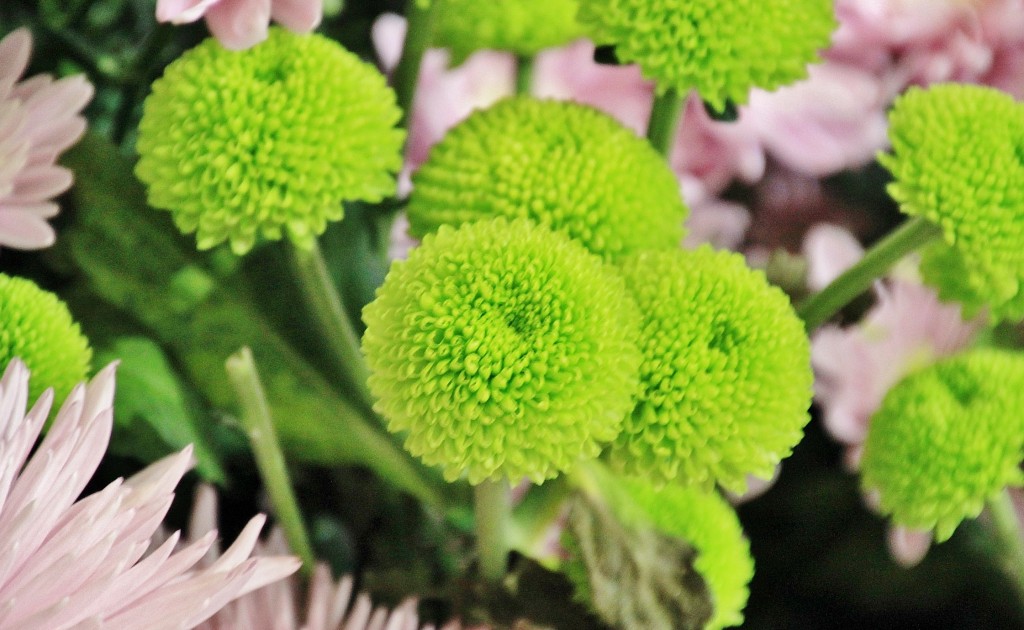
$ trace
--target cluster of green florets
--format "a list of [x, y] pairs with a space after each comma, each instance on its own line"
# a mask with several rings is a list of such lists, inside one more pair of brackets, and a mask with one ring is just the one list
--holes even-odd
[[503, 0], [482, 2], [478, 0], [441, 0], [435, 21], [435, 43], [450, 49], [455, 65], [461, 64], [473, 52], [483, 49], [493, 49], [512, 52], [525, 57], [532, 56], [544, 49], [565, 44], [583, 35], [582, 28], [577, 21], [578, 0]]
[[612, 461], [627, 471], [662, 482], [678, 482], [710, 488], [717, 482], [730, 489], [744, 490], [748, 473], [768, 479], [777, 463], [800, 441], [812, 393], [809, 343], [801, 322], [794, 315], [787, 295], [768, 283], [762, 272], [751, 270], [739, 254], [715, 251], [704, 245], [698, 250], [645, 253], [632, 257], [622, 265], [623, 276], [644, 317], [641, 339], [644, 356], [641, 372], [642, 390], [637, 404], [610, 452]]
[[524, 220], [497, 219], [469, 224], [456, 229], [444, 226], [413, 251], [406, 262], [396, 262], [375, 299], [363, 312], [367, 327], [362, 344], [372, 372], [369, 384], [392, 431], [407, 431], [406, 448], [429, 464], [441, 465], [450, 480], [466, 474], [471, 484], [494, 478], [531, 478], [538, 483], [569, 469], [582, 457], [596, 457], [602, 445], [616, 436], [635, 396], [640, 355], [635, 341], [640, 321], [619, 277], [576, 242]]
[[342, 219], [342, 200], [378, 201], [395, 192], [395, 174], [401, 167], [404, 132], [394, 127], [402, 115], [381, 73], [332, 41], [320, 36], [300, 36], [275, 27], [264, 43], [242, 52], [227, 51], [211, 38], [168, 66], [163, 77], [154, 83], [139, 127], [137, 175], [147, 184], [150, 205], [171, 211], [178, 227], [185, 233], [196, 232], [198, 248], [206, 249], [227, 241], [238, 255], [249, 251], [259, 238], [275, 240], [286, 234], [297, 244], [307, 247], [326, 227], [327, 222]]
[[683, 223], [688, 212], [681, 199], [678, 181], [662, 157], [642, 139], [607, 115], [576, 103], [514, 98], [474, 114], [447, 134], [413, 178], [415, 192], [407, 206], [412, 233], [419, 237], [443, 225], [455, 225], [491, 217], [526, 218], [576, 239], [591, 251], [610, 259], [637, 251], [678, 248], [683, 235]]
[[72, 318], [67, 306], [53, 294], [43, 290], [29, 280], [0, 274], [0, 373], [15, 358], [20, 358], [32, 374], [28, 400], [35, 401], [47, 387], [53, 387], [55, 404], [59, 405], [76, 384], [85, 380], [89, 371], [92, 352], [88, 342]]
[[878, 156], [896, 179], [888, 189], [906, 214], [923, 217], [941, 227], [944, 239], [929, 246], [923, 253], [922, 271], [926, 281], [937, 286], [943, 298], [961, 302], [969, 316], [986, 306], [993, 317], [1020, 319], [1024, 314], [1024, 202], [1024, 107], [1007, 94], [981, 86], [946, 84], [923, 89], [913, 87], [897, 101], [889, 117], [892, 153]]
[[979, 515], [985, 502], [1008, 486], [1024, 486], [1024, 475], [1018, 466], [1024, 457], [1024, 358], [1016, 353], [994, 350], [976, 350], [931, 365], [905, 378], [891, 390], [872, 419], [862, 461], [864, 488], [878, 491], [881, 508], [899, 524], [916, 529], [934, 529], [939, 542], [948, 538], [962, 520]]
[[614, 45], [616, 57], [623, 62], [638, 63], [645, 76], [655, 81], [660, 93], [672, 88], [684, 94], [694, 89], [717, 110], [723, 110], [729, 101], [736, 104], [745, 103], [751, 88], [757, 87], [769, 90], [805, 77], [807, 65], [818, 59], [818, 51], [827, 47], [836, 24], [831, 0], [734, 0], [726, 3], [716, 0], [591, 0], [581, 3], [579, 18], [597, 43]]

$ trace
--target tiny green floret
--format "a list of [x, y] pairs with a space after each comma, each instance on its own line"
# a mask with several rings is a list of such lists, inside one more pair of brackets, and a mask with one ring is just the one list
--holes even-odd
[[682, 94], [694, 89], [718, 111], [723, 111], [727, 103], [744, 104], [751, 88], [774, 89], [807, 76], [806, 66], [818, 60], [818, 51], [827, 47], [836, 23], [831, 0], [631, 0], [590, 0], [582, 3], [579, 18], [598, 44], [614, 45], [616, 57], [622, 62], [639, 64], [644, 76], [656, 82], [659, 94], [671, 88]]
[[49, 387], [53, 387], [55, 406], [59, 406], [77, 383], [87, 379], [92, 353], [88, 342], [73, 319], [66, 305], [53, 294], [42, 289], [29, 280], [0, 274], [0, 373], [15, 358], [20, 358], [31, 372], [29, 399], [30, 405]]
[[934, 529], [937, 541], [947, 540], [962, 520], [977, 516], [986, 502], [1008, 486], [1024, 486], [1024, 475], [1018, 467], [1024, 457], [1024, 358], [1016, 353], [988, 349], [968, 352], [936, 363], [908, 376], [890, 390], [871, 421], [862, 459], [862, 484], [867, 491], [878, 491], [881, 508], [898, 524], [917, 529]]
[[452, 54], [454, 66], [460, 64], [475, 51], [485, 49], [508, 51], [526, 57], [532, 56], [544, 49], [565, 44], [583, 35], [582, 28], [576, 19], [579, 4], [578, 0], [491, 0], [484, 2], [477, 0], [441, 0], [435, 23], [435, 44], [449, 48]]
[[943, 84], [924, 89], [913, 87], [898, 100], [889, 116], [892, 153], [879, 155], [880, 162], [891, 171], [895, 179], [888, 190], [906, 214], [923, 217], [942, 228], [943, 239], [927, 246], [923, 252], [922, 271], [925, 280], [938, 288], [941, 298], [961, 302], [968, 317], [985, 307], [995, 319], [1018, 319], [1024, 317], [1024, 133], [1024, 107], [1007, 94], [991, 88], [971, 85]]
[[640, 354], [636, 343], [640, 318], [619, 277], [598, 258], [570, 239], [524, 220], [491, 219], [454, 228], [446, 226], [427, 236], [405, 261], [395, 262], [374, 300], [362, 313], [367, 326], [362, 345], [371, 371], [369, 386], [392, 432], [407, 432], [406, 448], [428, 464], [442, 466], [447, 479], [466, 475], [472, 485], [486, 480], [530, 478], [538, 483], [572, 467], [581, 458], [597, 456], [602, 445], [616, 437], [637, 393]]
[[153, 207], [171, 211], [176, 225], [185, 233], [195, 232], [200, 250], [228, 241], [236, 255], [248, 252], [259, 238], [278, 240], [285, 234], [299, 246], [306, 247], [325, 230], [327, 222], [342, 219], [344, 200], [378, 201], [395, 192], [395, 174], [401, 167], [404, 132], [395, 127], [401, 113], [381, 73], [328, 38], [317, 35], [302, 36], [274, 27], [265, 42], [243, 52], [227, 51], [214, 38], [204, 42], [170, 65], [147, 99], [139, 128], [137, 176], [148, 185], [148, 200]]
[[489, 217], [526, 218], [576, 239], [593, 252], [610, 259], [641, 250], [678, 248], [688, 212], [681, 198], [678, 181], [662, 157], [643, 140], [606, 114], [580, 104], [523, 98], [506, 99], [488, 110], [476, 112], [455, 128], [433, 148], [428, 160], [414, 176], [414, 190], [407, 209], [413, 235], [421, 236], [443, 225], [456, 225]]
[[788, 455], [802, 437], [812, 393], [809, 341], [785, 293], [768, 283], [763, 273], [749, 268], [741, 255], [701, 247], [693, 251], [653, 252], [635, 256], [623, 262], [623, 276], [644, 317], [641, 339], [642, 354], [640, 399], [610, 453], [612, 463], [628, 472], [660, 483], [678, 482], [710, 489], [716, 482], [729, 489], [743, 491], [747, 473], [768, 479], [779, 461]]

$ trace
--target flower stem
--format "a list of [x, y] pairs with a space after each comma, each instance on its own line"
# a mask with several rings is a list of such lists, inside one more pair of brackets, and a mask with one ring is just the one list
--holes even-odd
[[675, 89], [669, 89], [665, 93], [655, 96], [647, 131], [647, 137], [653, 147], [665, 157], [669, 158], [681, 114], [683, 110], [684, 99]]
[[314, 240], [312, 247], [306, 250], [293, 245], [289, 246], [294, 270], [305, 301], [319, 325], [321, 336], [325, 345], [329, 350], [338, 372], [349, 380], [363, 406], [372, 409], [372, 399], [367, 383], [369, 372], [360, 349], [360, 339], [346, 311], [339, 293], [331, 278], [318, 243]]
[[1006, 575], [1012, 582], [1023, 602], [1024, 600], [1024, 540], [1020, 522], [1008, 490], [1005, 490], [987, 503], [997, 547], [997, 557]]
[[401, 56], [392, 78], [392, 84], [397, 96], [397, 103], [403, 112], [402, 126], [407, 126], [410, 115], [423, 57], [431, 42], [433, 31], [433, 22], [434, 8], [440, 3], [432, 2], [430, 8], [422, 8], [417, 0], [408, 0], [406, 14], [408, 28]]
[[530, 56], [519, 55], [516, 59], [516, 94], [521, 95], [527, 95], [531, 93], [533, 79], [534, 63], [534, 58]]
[[810, 297], [799, 306], [796, 313], [804, 320], [807, 331], [812, 331], [835, 315], [838, 311], [868, 289], [875, 280], [883, 275], [897, 262], [906, 255], [941, 235], [941, 228], [920, 216], [907, 221], [868, 250], [862, 259], [834, 280], [820, 292]]
[[278, 443], [269, 408], [251, 351], [248, 347], [244, 347], [226, 360], [226, 370], [241, 407], [241, 421], [251, 443], [257, 466], [289, 545], [302, 561], [304, 574], [311, 574], [315, 563], [315, 559], [290, 481], [283, 454]]
[[492, 584], [497, 583], [505, 576], [509, 549], [508, 524], [510, 513], [510, 490], [506, 480], [495, 481], [487, 480], [474, 487], [474, 506], [480, 574], [483, 579]]

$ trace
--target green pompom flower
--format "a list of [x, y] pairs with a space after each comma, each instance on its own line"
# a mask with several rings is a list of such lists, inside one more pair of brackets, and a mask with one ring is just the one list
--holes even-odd
[[1024, 107], [1008, 95], [991, 88], [969, 85], [943, 84], [924, 89], [912, 88], [897, 101], [889, 117], [893, 153], [878, 156], [895, 178], [888, 190], [906, 214], [923, 217], [942, 228], [943, 239], [924, 248], [921, 271], [926, 281], [938, 287], [941, 297], [961, 302], [969, 318], [986, 306], [993, 318], [1024, 318], [1024, 136]]
[[582, 28], [577, 21], [578, 0], [490, 0], [483, 2], [476, 0], [442, 0], [435, 21], [435, 42], [451, 51], [455, 65], [461, 64], [470, 54], [481, 49], [493, 49], [507, 51], [526, 57], [532, 56], [544, 49], [565, 44], [583, 35]]
[[228, 240], [239, 256], [250, 250], [258, 238], [280, 239], [285, 232], [297, 245], [308, 247], [329, 221], [342, 219], [342, 200], [378, 201], [396, 190], [394, 174], [401, 168], [404, 132], [394, 127], [401, 116], [393, 94], [378, 71], [327, 38], [315, 35], [301, 36], [274, 27], [265, 42], [243, 52], [227, 51], [211, 38], [170, 64], [146, 101], [139, 129], [137, 174], [148, 186], [148, 199], [152, 206], [171, 211], [178, 227], [185, 233], [196, 232], [198, 248], [207, 249]]
[[439, 142], [413, 179], [415, 186], [407, 209], [413, 235], [420, 236], [443, 226], [498, 216], [529, 219], [577, 239], [593, 252], [609, 259], [640, 250], [677, 248], [683, 235], [683, 222], [688, 212], [681, 199], [678, 181], [663, 159], [648, 143], [607, 115], [579, 104], [521, 98], [502, 101], [490, 109], [474, 113]]
[[626, 471], [661, 483], [676, 481], [709, 489], [716, 482], [737, 492], [746, 488], [746, 474], [769, 478], [776, 464], [798, 443], [809, 417], [812, 377], [807, 336], [785, 293], [768, 284], [763, 272], [751, 270], [740, 255], [703, 246], [694, 251], [643, 253], [625, 261], [621, 270], [644, 318], [642, 334], [641, 396], [611, 451], [611, 461]]
[[962, 520], [978, 516], [986, 501], [1007, 487], [1024, 485], [1024, 475], [1018, 466], [1024, 457], [1024, 356], [998, 350], [977, 350], [941, 361], [908, 376], [891, 389], [871, 421], [862, 459], [862, 482], [865, 490], [879, 492], [880, 507], [899, 524], [916, 529], [934, 529], [938, 541], [948, 539]]
[[21, 358], [31, 373], [29, 399], [30, 405], [49, 387], [53, 387], [55, 408], [60, 405], [76, 384], [85, 380], [89, 371], [92, 352], [88, 342], [73, 319], [66, 305], [53, 294], [43, 290], [29, 280], [0, 274], [0, 373], [15, 358]]
[[392, 432], [408, 431], [406, 448], [429, 464], [442, 466], [448, 480], [466, 473], [472, 485], [488, 479], [529, 477], [538, 483], [572, 467], [580, 457], [596, 457], [602, 444], [616, 438], [637, 390], [640, 355], [635, 341], [640, 317], [616, 274], [576, 242], [524, 220], [509, 222], [501, 219], [468, 224], [458, 229], [443, 227], [412, 251], [407, 261], [395, 263], [373, 302], [363, 310], [367, 327], [362, 344], [372, 374], [368, 383]]
[[744, 619], [743, 612], [749, 597], [749, 583], [754, 574], [754, 564], [747, 539], [734, 509], [717, 493], [670, 484], [658, 489], [643, 481], [626, 479], [624, 484], [631, 502], [642, 511], [653, 527], [660, 532], [688, 541], [699, 552], [694, 566], [707, 583], [713, 599], [714, 614], [705, 629], [712, 630], [741, 625]]
[[581, 3], [579, 18], [597, 43], [614, 45], [617, 58], [626, 63], [639, 63], [644, 76], [656, 82], [659, 94], [673, 88], [683, 95], [693, 89], [717, 110], [724, 110], [727, 102], [746, 103], [750, 88], [757, 87], [769, 90], [806, 77], [806, 65], [818, 60], [818, 51], [827, 47], [836, 24], [830, 0], [638, 0], [591, 0]]

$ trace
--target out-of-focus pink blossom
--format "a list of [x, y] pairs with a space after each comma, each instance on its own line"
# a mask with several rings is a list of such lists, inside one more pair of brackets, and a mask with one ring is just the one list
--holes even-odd
[[681, 188], [683, 196], [690, 210], [686, 223], [687, 233], [683, 243], [683, 247], [694, 248], [703, 243], [708, 243], [718, 249], [736, 249], [744, 239], [751, 220], [749, 212], [741, 204], [720, 199], [710, 194], [704, 187], [701, 181], [689, 176], [683, 176]]
[[46, 220], [55, 216], [60, 209], [51, 199], [71, 187], [73, 177], [70, 171], [55, 164], [57, 157], [80, 138], [86, 127], [85, 121], [79, 114], [92, 97], [93, 88], [81, 75], [55, 80], [46, 74], [20, 80], [27, 66], [31, 51], [31, 37], [27, 29], [22, 28], [14, 31], [0, 41], [0, 245], [18, 249], [38, 249], [53, 245], [55, 233]]
[[156, 15], [158, 21], [178, 24], [189, 23], [205, 17], [208, 27], [215, 37], [228, 49], [237, 50], [248, 48], [266, 39], [271, 19], [291, 30], [300, 33], [310, 32], [318, 26], [322, 18], [323, 0], [157, 0]]
[[0, 383], [0, 627], [27, 630], [58, 630], [101, 627], [128, 630], [186, 629], [194, 627], [236, 597], [293, 573], [299, 566], [295, 558], [248, 558], [264, 518], [254, 518], [228, 551], [219, 560], [202, 569], [193, 568], [215, 541], [215, 531], [174, 553], [177, 534], [146, 555], [152, 537], [171, 504], [176, 484], [192, 465], [191, 447], [161, 460], [126, 481], [117, 480], [95, 494], [75, 501], [97, 468], [109, 441], [113, 423], [114, 365], [103, 370], [87, 385], [78, 385], [66, 399], [42, 443], [32, 452], [53, 400], [53, 390], [47, 390], [26, 414], [29, 373], [17, 358], [9, 364]]

